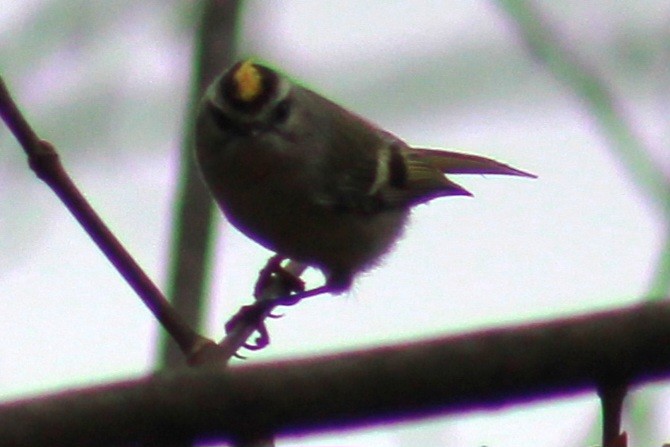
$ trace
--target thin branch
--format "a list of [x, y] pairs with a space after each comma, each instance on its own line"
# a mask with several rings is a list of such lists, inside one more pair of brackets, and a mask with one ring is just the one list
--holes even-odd
[[2, 78], [0, 76], [0, 115], [26, 152], [30, 166], [39, 178], [49, 185], [117, 270], [121, 274], [163, 326], [177, 342], [183, 352], [187, 356], [200, 349], [203, 345], [211, 342], [198, 334], [179, 317], [157, 287], [142, 270], [89, 204], [64, 169], [56, 151], [50, 143], [39, 139], [19, 110], [11, 96]]
[[659, 254], [659, 258], [656, 264], [655, 272], [652, 276], [651, 283], [648, 288], [648, 292], [644, 295], [651, 297], [653, 299], [658, 299], [666, 295], [670, 292], [670, 221], [666, 223], [665, 240]]
[[[78, 189], [61, 164], [58, 154], [51, 144], [39, 139], [18, 108], [5, 85], [4, 80], [0, 76], [0, 115], [21, 145], [28, 156], [29, 164], [39, 178], [49, 185], [105, 255], [138, 295], [178, 345], [190, 365], [194, 366], [215, 363], [224, 365], [239, 350], [267, 316], [272, 308], [255, 320], [251, 320], [242, 325], [218, 344], [200, 335], [182, 319], [155, 284], [151, 280], [100, 218]], [[263, 300], [287, 294], [280, 284], [269, 288]], [[295, 268], [295, 272], [298, 276], [304, 267], [294, 263], [288, 270]]]
[[650, 156], [651, 150], [644, 145], [641, 138], [637, 135], [632, 124], [626, 119], [619, 101], [614, 96], [605, 80], [577, 54], [566, 47], [547, 19], [527, 0], [497, 0], [498, 4], [507, 12], [527, 47], [535, 57], [545, 64], [549, 71], [568, 86], [587, 106], [610, 142], [610, 146], [636, 182], [646, 194], [660, 209], [665, 216], [670, 216], [670, 181]]
[[[235, 52], [235, 31], [241, 2], [234, 0], [208, 0], [197, 4], [199, 15], [196, 31], [191, 96], [184, 130], [185, 134], [181, 149], [179, 183], [174, 206], [174, 219], [171, 242], [169, 297], [176, 310], [192, 328], [201, 328], [209, 286], [208, 273], [211, 269], [212, 251], [218, 233], [214, 225], [216, 208], [209, 192], [200, 175], [194, 156], [194, 131], [198, 104], [206, 87], [225, 66], [232, 64]], [[173, 339], [164, 336], [160, 342], [160, 361], [162, 367], [173, 368], [183, 365], [185, 360], [195, 366], [210, 363], [225, 364], [231, 357], [213, 345], [186, 360]], [[173, 440], [169, 445], [173, 447], [186, 447], [192, 444], [188, 441]]]
[[643, 304], [617, 310], [520, 326], [487, 330], [456, 336], [325, 357], [230, 368], [197, 368], [172, 370], [138, 380], [96, 387], [0, 405], [0, 445], [23, 447], [48, 445], [71, 446], [105, 446], [142, 440], [232, 441], [269, 434], [285, 435], [384, 424], [444, 414], [486, 409], [498, 409], [502, 406], [592, 391], [607, 386], [628, 385], [632, 387], [670, 376], [670, 301]]

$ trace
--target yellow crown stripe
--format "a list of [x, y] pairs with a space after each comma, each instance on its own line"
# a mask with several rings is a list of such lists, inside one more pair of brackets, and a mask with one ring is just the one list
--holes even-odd
[[240, 100], [247, 102], [253, 101], [261, 92], [262, 88], [262, 78], [260, 73], [251, 61], [250, 59], [241, 64], [233, 76], [237, 87], [237, 95]]

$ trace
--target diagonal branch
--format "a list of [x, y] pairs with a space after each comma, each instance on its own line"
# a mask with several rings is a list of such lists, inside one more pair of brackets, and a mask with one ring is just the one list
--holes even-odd
[[[28, 156], [29, 164], [39, 178], [49, 185], [78, 221], [104, 254], [138, 295], [174, 340], [191, 365], [214, 364], [226, 364], [258, 327], [268, 314], [260, 315], [258, 320], [245, 322], [218, 344], [200, 335], [182, 319], [155, 284], [151, 280], [104, 223], [78, 189], [61, 164], [58, 154], [50, 143], [39, 139], [18, 108], [6, 87], [4, 81], [0, 76], [0, 115], [21, 145]], [[280, 284], [269, 289], [263, 299], [269, 299], [289, 293]]]
[[188, 356], [197, 351], [204, 345], [211, 342], [198, 334], [179, 317], [157, 287], [144, 272], [100, 218], [78, 189], [63, 167], [56, 151], [50, 143], [39, 139], [34, 131], [24, 118], [8, 91], [2, 78], [0, 76], [0, 115], [26, 152], [30, 166], [39, 178], [49, 185], [117, 270], [121, 274], [163, 326], [177, 342], [184, 354]]

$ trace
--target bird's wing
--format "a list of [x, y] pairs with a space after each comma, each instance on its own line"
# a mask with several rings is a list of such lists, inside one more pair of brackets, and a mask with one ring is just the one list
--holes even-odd
[[393, 152], [393, 145], [391, 158], [398, 158], [395, 164], [396, 171], [404, 171], [404, 175], [396, 175], [401, 181], [396, 182], [390, 181], [380, 190], [380, 195], [389, 206], [410, 206], [425, 202], [437, 197], [460, 195], [470, 196], [471, 194], [464, 188], [447, 178], [444, 174], [492, 174], [522, 176], [535, 178], [534, 175], [488, 158], [455, 152], [431, 149], [418, 149], [400, 145], [400, 151]]
[[464, 188], [449, 179], [435, 166], [429, 160], [421, 157], [414, 153], [406, 146], [392, 145], [389, 149], [388, 175], [385, 182], [379, 188], [378, 194], [387, 207], [405, 207], [422, 203], [441, 196], [470, 196], [471, 194]]
[[[367, 214], [379, 212], [388, 209], [403, 208], [426, 202], [437, 197], [448, 196], [471, 196], [468, 191], [445, 176], [445, 174], [492, 174], [534, 177], [534, 175], [485, 157], [449, 151], [410, 147], [400, 140], [390, 135], [384, 137], [384, 143], [369, 151], [363, 156], [356, 154], [338, 159], [339, 169], [333, 169], [327, 177], [333, 180], [323, 197], [328, 206], [347, 212], [357, 212]], [[333, 162], [328, 164], [331, 168], [337, 164]]]

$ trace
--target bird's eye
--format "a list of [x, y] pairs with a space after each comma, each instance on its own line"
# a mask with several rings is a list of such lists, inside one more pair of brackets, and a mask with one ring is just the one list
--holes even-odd
[[291, 103], [288, 99], [284, 99], [277, 104], [274, 109], [273, 114], [273, 121], [277, 124], [281, 124], [285, 122], [288, 118], [290, 114], [291, 108]]

